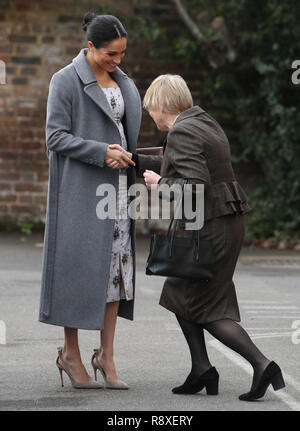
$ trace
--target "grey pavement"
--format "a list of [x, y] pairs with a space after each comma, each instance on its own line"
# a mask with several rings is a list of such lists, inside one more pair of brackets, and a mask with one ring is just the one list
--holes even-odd
[[[162, 411], [289, 411], [300, 411], [300, 252], [242, 250], [236, 272], [235, 280], [242, 318], [241, 323], [261, 350], [271, 359], [276, 361], [282, 368], [287, 387], [275, 393], [271, 386], [263, 400], [250, 403], [239, 401], [238, 395], [249, 390], [252, 377], [251, 368], [245, 360], [206, 333], [207, 348], [212, 364], [218, 369], [220, 376], [219, 396], [207, 396], [205, 391], [189, 396], [172, 395], [171, 387], [183, 382], [190, 369], [190, 358], [187, 346], [173, 314], [158, 305], [159, 298], [164, 278], [145, 276], [145, 262], [148, 254], [149, 240], [137, 240], [137, 279], [135, 317], [133, 322], [118, 318], [115, 346], [115, 360], [119, 377], [130, 385], [130, 391], [92, 390], [78, 390], [72, 388], [68, 377], [64, 374], [65, 387], [61, 388], [59, 374], [55, 364], [57, 346], [63, 345], [63, 328], [38, 322], [43, 237], [37, 234], [27, 237], [17, 233], [0, 233], [0, 322], [0, 351], [0, 411], [32, 410], [129, 411], [147, 410]], [[80, 330], [79, 335], [83, 361], [92, 377], [90, 361], [93, 349], [99, 346], [99, 332]], [[4, 323], [6, 327], [6, 338], [3, 331]]]

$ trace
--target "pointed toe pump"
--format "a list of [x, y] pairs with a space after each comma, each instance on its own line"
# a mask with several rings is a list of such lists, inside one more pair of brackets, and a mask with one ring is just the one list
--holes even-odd
[[70, 372], [66, 363], [62, 358], [62, 347], [58, 347], [58, 356], [56, 360], [56, 364], [60, 373], [61, 383], [62, 388], [64, 386], [63, 381], [63, 371], [67, 374], [70, 379], [73, 388], [80, 389], [102, 389], [103, 385], [91, 380], [90, 381], [82, 382], [77, 382], [73, 377]]
[[101, 373], [103, 377], [105, 384], [105, 388], [108, 389], [128, 390], [130, 388], [129, 387], [126, 383], [121, 380], [112, 381], [108, 381], [107, 378], [106, 374], [103, 368], [100, 363], [99, 359], [98, 358], [98, 353], [100, 349], [94, 349], [94, 353], [91, 360], [91, 363], [94, 370], [95, 380], [97, 380], [97, 371], [98, 369]]
[[207, 371], [197, 378], [196, 378], [190, 374], [187, 378], [183, 385], [173, 388], [172, 392], [176, 394], [194, 394], [200, 391], [205, 387], [207, 395], [217, 395], [218, 393], [219, 375], [215, 367], [211, 367]]
[[269, 363], [255, 387], [247, 393], [245, 393], [239, 396], [239, 399], [243, 401], [253, 401], [257, 399], [262, 398], [265, 394], [270, 384], [272, 385], [274, 390], [276, 391], [285, 387], [285, 384], [280, 367], [273, 361]]

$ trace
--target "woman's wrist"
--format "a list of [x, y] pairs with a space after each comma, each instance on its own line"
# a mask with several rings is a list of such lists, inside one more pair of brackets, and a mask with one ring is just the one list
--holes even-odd
[[135, 164], [135, 166], [134, 166], [136, 170], [137, 172], [139, 168], [138, 164], [139, 162], [138, 154], [136, 153], [131, 153], [131, 158]]

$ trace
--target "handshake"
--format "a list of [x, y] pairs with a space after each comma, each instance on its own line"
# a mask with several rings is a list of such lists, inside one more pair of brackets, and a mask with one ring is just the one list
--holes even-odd
[[[129, 165], [136, 166], [132, 158], [132, 153], [128, 152], [118, 144], [111, 144], [113, 145], [108, 145], [105, 160], [106, 164], [113, 169], [128, 168]], [[153, 171], [149, 170], [145, 170], [143, 174], [145, 184], [148, 190], [151, 190], [151, 186], [157, 185], [161, 177], [161, 176]]]
[[135, 164], [132, 159], [132, 153], [128, 152], [118, 144], [112, 144], [107, 147], [107, 150], [105, 160], [106, 164], [113, 169], [128, 168], [129, 165], [135, 166]]

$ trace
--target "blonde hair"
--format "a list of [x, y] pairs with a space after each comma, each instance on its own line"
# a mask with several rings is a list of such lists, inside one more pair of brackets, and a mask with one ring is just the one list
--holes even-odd
[[180, 75], [165, 74], [157, 77], [151, 84], [147, 90], [143, 100], [143, 107], [146, 109], [158, 110], [161, 106], [168, 112], [172, 114], [177, 114], [186, 110], [193, 106], [193, 99], [190, 91], [184, 79]]

